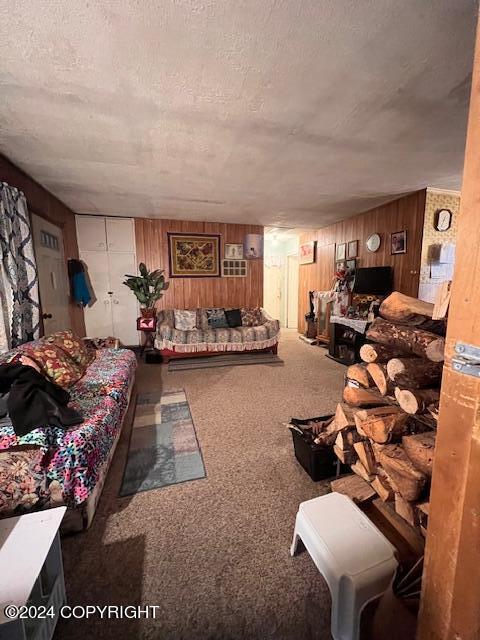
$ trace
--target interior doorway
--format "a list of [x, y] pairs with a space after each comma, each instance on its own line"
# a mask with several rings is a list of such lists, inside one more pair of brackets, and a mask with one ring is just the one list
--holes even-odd
[[282, 327], [289, 328], [297, 328], [298, 306], [298, 238], [300, 231], [293, 229], [266, 228], [264, 246], [264, 307], [267, 313], [274, 318], [279, 320]]
[[68, 328], [70, 324], [69, 309], [69, 292], [68, 279], [64, 256], [63, 232], [61, 228], [34, 214], [32, 220], [34, 246], [38, 272], [40, 302], [44, 329], [44, 333], [48, 334]]
[[299, 269], [298, 254], [289, 254], [287, 257], [286, 267], [287, 265], [286, 284], [287, 301], [286, 310], [286, 328], [298, 329], [298, 298], [299, 276]]

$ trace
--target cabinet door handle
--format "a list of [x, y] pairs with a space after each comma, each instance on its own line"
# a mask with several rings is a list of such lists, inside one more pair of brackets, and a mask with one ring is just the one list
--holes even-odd
[[119, 301], [115, 299], [113, 301], [114, 304], [118, 305], [119, 303]]
[[104, 299], [104, 304], [106, 305], [110, 304], [110, 300], [106, 299], [105, 301]]

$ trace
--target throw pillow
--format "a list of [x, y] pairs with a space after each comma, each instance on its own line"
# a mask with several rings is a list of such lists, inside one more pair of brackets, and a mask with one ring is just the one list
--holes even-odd
[[211, 308], [206, 310], [209, 328], [215, 329], [224, 328], [229, 328], [224, 309], [222, 308]]
[[84, 372], [86, 368], [95, 358], [95, 354], [93, 350], [89, 349], [82, 339], [77, 336], [70, 330], [63, 330], [44, 337], [42, 341], [50, 344], [54, 344], [67, 354], [80, 368]]
[[56, 345], [39, 341], [23, 344], [18, 351], [32, 359], [40, 368], [42, 373], [63, 388], [67, 388], [76, 382], [82, 377], [83, 373], [79, 366], [72, 360], [70, 356]]
[[242, 326], [259, 326], [262, 322], [262, 316], [261, 307], [246, 308], [241, 309]]
[[180, 330], [187, 331], [196, 329], [197, 314], [196, 310], [180, 310], [174, 309], [174, 321], [175, 329]]
[[229, 327], [234, 328], [242, 325], [242, 320], [241, 313], [240, 309], [229, 309], [225, 310], [225, 314]]

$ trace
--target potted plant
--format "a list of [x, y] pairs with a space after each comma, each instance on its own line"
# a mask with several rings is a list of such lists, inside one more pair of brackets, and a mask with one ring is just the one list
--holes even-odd
[[126, 280], [122, 283], [132, 290], [141, 306], [140, 310], [142, 317], [150, 318], [155, 316], [155, 304], [162, 296], [164, 291], [168, 288], [170, 282], [166, 282], [163, 274], [164, 270], [149, 271], [144, 263], [139, 263], [139, 275], [125, 275]]

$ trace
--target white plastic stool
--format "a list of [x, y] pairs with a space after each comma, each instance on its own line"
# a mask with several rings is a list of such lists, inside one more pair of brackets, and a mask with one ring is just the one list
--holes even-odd
[[394, 555], [394, 548], [355, 504], [347, 496], [334, 492], [329, 494], [301, 503], [297, 514], [291, 552], [294, 557], [300, 538], [328, 585], [332, 597], [331, 632], [334, 640], [357, 640], [359, 635], [361, 611], [368, 602], [380, 596], [391, 586], [398, 563]]

